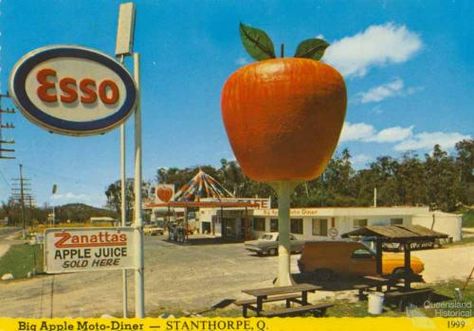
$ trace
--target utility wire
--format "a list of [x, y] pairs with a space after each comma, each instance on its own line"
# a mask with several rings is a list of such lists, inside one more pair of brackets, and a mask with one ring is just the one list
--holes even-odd
[[11, 185], [10, 184], [6, 178], [2, 170], [0, 168], [0, 174], [5, 183], [9, 186], [10, 190], [11, 189]]

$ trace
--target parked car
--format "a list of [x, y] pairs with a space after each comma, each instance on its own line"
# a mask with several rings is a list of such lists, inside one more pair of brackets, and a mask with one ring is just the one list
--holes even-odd
[[164, 234], [164, 230], [163, 228], [158, 226], [157, 224], [152, 223], [150, 224], [145, 224], [144, 227], [143, 231], [145, 235], [152, 235], [150, 236], [162, 235]]
[[[301, 257], [298, 261], [298, 265], [300, 272], [305, 273], [309, 272], [314, 273], [315, 277], [320, 280], [329, 280], [335, 275], [348, 275], [357, 276], [376, 275], [376, 253], [362, 242], [346, 241], [329, 241], [307, 242], [305, 243]], [[399, 253], [388, 253], [384, 252], [382, 255], [382, 273], [385, 275], [396, 275], [404, 272], [404, 255]], [[411, 256], [411, 269], [413, 273], [420, 274], [424, 269], [424, 264], [418, 257]]]
[[[244, 248], [250, 251], [258, 254], [256, 255], [265, 255], [263, 254], [272, 255], [278, 255], [278, 244], [279, 232], [270, 232], [268, 233], [264, 233], [258, 240], [246, 241], [244, 243]], [[290, 238], [291, 250], [292, 253], [299, 253], [302, 251], [305, 241], [296, 239], [293, 235], [290, 234]]]

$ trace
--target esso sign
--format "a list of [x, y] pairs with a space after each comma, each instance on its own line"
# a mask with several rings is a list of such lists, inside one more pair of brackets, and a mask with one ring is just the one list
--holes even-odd
[[137, 93], [134, 81], [126, 69], [113, 58], [96, 50], [75, 46], [52, 46], [38, 49], [27, 54], [19, 60], [12, 71], [10, 79], [10, 93], [23, 114], [30, 120], [50, 131], [62, 134], [79, 136], [86, 135], [100, 134], [110, 130], [124, 122], [133, 111], [137, 97]]

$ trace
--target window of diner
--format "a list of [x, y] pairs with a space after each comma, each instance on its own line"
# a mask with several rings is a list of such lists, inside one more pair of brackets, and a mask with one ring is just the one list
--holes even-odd
[[303, 234], [303, 219], [291, 219], [290, 228], [290, 232], [296, 234]]
[[265, 219], [263, 218], [254, 218], [253, 221], [253, 230], [258, 231], [265, 231]]
[[326, 219], [312, 219], [312, 234], [316, 236], [326, 236], [329, 234], [327, 233], [328, 227], [328, 220]]
[[278, 232], [278, 219], [271, 219], [270, 222], [270, 232]]
[[367, 226], [368, 222], [368, 220], [366, 219], [354, 219], [353, 222], [353, 226], [354, 228], [358, 228]]

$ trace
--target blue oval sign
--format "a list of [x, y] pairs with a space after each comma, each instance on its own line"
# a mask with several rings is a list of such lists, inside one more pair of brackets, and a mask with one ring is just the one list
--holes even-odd
[[10, 76], [10, 93], [21, 111], [30, 121], [50, 131], [62, 134], [79, 136], [100, 134], [110, 130], [124, 122], [134, 109], [137, 97], [137, 92], [134, 80], [124, 66], [113, 58], [101, 52], [84, 47], [59, 45], [40, 48], [30, 52], [20, 59], [14, 67]]

